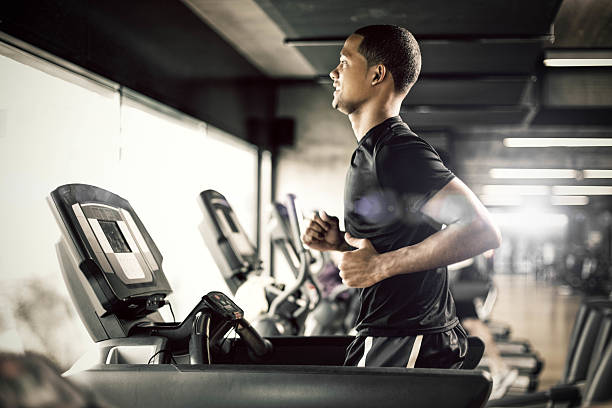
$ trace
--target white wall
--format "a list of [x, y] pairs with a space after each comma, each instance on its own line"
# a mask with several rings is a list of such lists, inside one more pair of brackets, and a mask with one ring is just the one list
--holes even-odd
[[304, 209], [309, 210], [317, 208], [325, 209], [329, 213], [343, 218], [343, 205], [344, 181], [352, 153], [357, 143], [347, 116], [333, 109], [331, 105], [333, 88], [329, 86], [296, 85], [281, 88], [278, 97], [278, 116], [293, 116], [296, 121], [295, 147], [281, 150], [278, 161], [277, 198], [287, 193], [293, 193], [298, 196]]
[[[64, 366], [73, 362], [91, 341], [75, 313], [63, 283], [54, 249], [60, 232], [44, 199], [52, 190], [65, 183], [85, 183], [105, 188], [129, 200], [147, 228], [164, 256], [163, 267], [175, 293], [170, 297], [178, 320], [184, 317], [202, 295], [211, 290], [228, 290], [201, 237], [198, 228], [202, 217], [197, 201], [199, 192], [212, 187], [226, 195], [254, 242], [256, 205], [256, 168], [257, 156], [255, 148], [201, 122], [185, 118], [179, 119], [154, 111], [124, 97], [122, 103], [117, 92], [92, 83], [83, 88], [84, 80], [55, 67], [44, 67], [47, 72], [57, 71], [59, 75], [53, 75], [0, 55], [0, 263], [0, 296], [5, 298], [3, 312], [15, 315], [18, 330], [27, 349], [43, 352]], [[44, 64], [30, 57], [36, 67]]]
[[[329, 214], [338, 216], [343, 226], [343, 213], [344, 181], [353, 151], [357, 143], [347, 116], [333, 109], [331, 105], [333, 90], [331, 86], [321, 85], [317, 87], [308, 84], [286, 86], [279, 90], [277, 115], [294, 117], [296, 122], [295, 137], [295, 146], [281, 150], [278, 158], [277, 189], [276, 199], [281, 201], [287, 193], [295, 193], [303, 210], [308, 217], [314, 209], [323, 209]], [[275, 270], [281, 280], [290, 281], [291, 277], [285, 259], [275, 254]]]

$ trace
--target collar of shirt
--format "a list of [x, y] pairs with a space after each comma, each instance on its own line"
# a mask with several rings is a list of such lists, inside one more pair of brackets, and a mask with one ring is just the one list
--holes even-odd
[[374, 139], [374, 136], [385, 132], [383, 131], [394, 124], [404, 122], [400, 116], [394, 116], [387, 119], [370, 129], [361, 139], [358, 144], [358, 147], [362, 146], [366, 141], [370, 139]]

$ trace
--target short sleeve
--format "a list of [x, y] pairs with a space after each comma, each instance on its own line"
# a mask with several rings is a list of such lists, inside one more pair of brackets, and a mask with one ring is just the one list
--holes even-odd
[[395, 193], [409, 210], [414, 212], [419, 211], [425, 203], [456, 176], [444, 165], [436, 151], [424, 141], [416, 137], [404, 142], [383, 145], [375, 156], [375, 162], [378, 181], [383, 189]]

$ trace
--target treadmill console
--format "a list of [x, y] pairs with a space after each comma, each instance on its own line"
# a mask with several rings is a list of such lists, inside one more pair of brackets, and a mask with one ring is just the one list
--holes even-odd
[[[148, 315], [164, 304], [165, 297], [171, 293], [171, 288], [162, 270], [162, 257], [150, 236], [127, 201], [112, 193], [97, 187], [81, 184], [72, 184], [59, 187], [51, 193], [49, 202], [63, 234], [58, 245], [58, 253], [66, 282], [78, 307], [88, 317], [80, 316], [87, 321], [91, 319], [90, 310], [94, 309], [99, 319], [113, 314], [123, 321], [132, 321]], [[110, 331], [107, 327], [105, 336]]]
[[200, 226], [202, 236], [208, 248], [232, 293], [236, 294], [237, 289], [245, 282], [249, 274], [253, 272], [257, 273], [261, 271], [261, 261], [258, 256], [256, 247], [252, 244], [230, 205], [223, 195], [213, 190], [207, 190], [200, 193], [200, 204], [203, 215], [203, 220]]
[[204, 300], [213, 311], [218, 314], [222, 316], [225, 320], [232, 321], [242, 319], [244, 314], [243, 310], [232, 301], [231, 299], [221, 292], [210, 292], [204, 296]]
[[72, 209], [84, 233], [89, 246], [94, 251], [95, 257], [103, 271], [107, 274], [114, 274], [127, 287], [142, 283], [151, 283], [153, 279], [152, 272], [160, 270], [148, 247], [129, 212], [123, 209], [95, 203], [72, 204]]

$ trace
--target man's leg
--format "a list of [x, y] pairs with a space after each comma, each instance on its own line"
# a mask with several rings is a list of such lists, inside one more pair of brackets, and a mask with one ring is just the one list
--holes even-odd
[[389, 367], [401, 367], [410, 368], [419, 367], [442, 368], [454, 368], [460, 365], [467, 351], [467, 338], [462, 328], [458, 325], [458, 329], [454, 329], [448, 332], [437, 334], [400, 337], [372, 337], [358, 336], [352, 344], [348, 347], [344, 364], [348, 366]]
[[448, 331], [424, 336], [420, 354], [416, 362], [415, 368], [460, 368], [468, 350], [467, 334], [461, 325], [457, 325], [456, 327]]
[[369, 367], [402, 367], [413, 368], [417, 359], [421, 345], [423, 336], [389, 337], [372, 337], [358, 336], [354, 342], [348, 348], [344, 365], [348, 366]]

